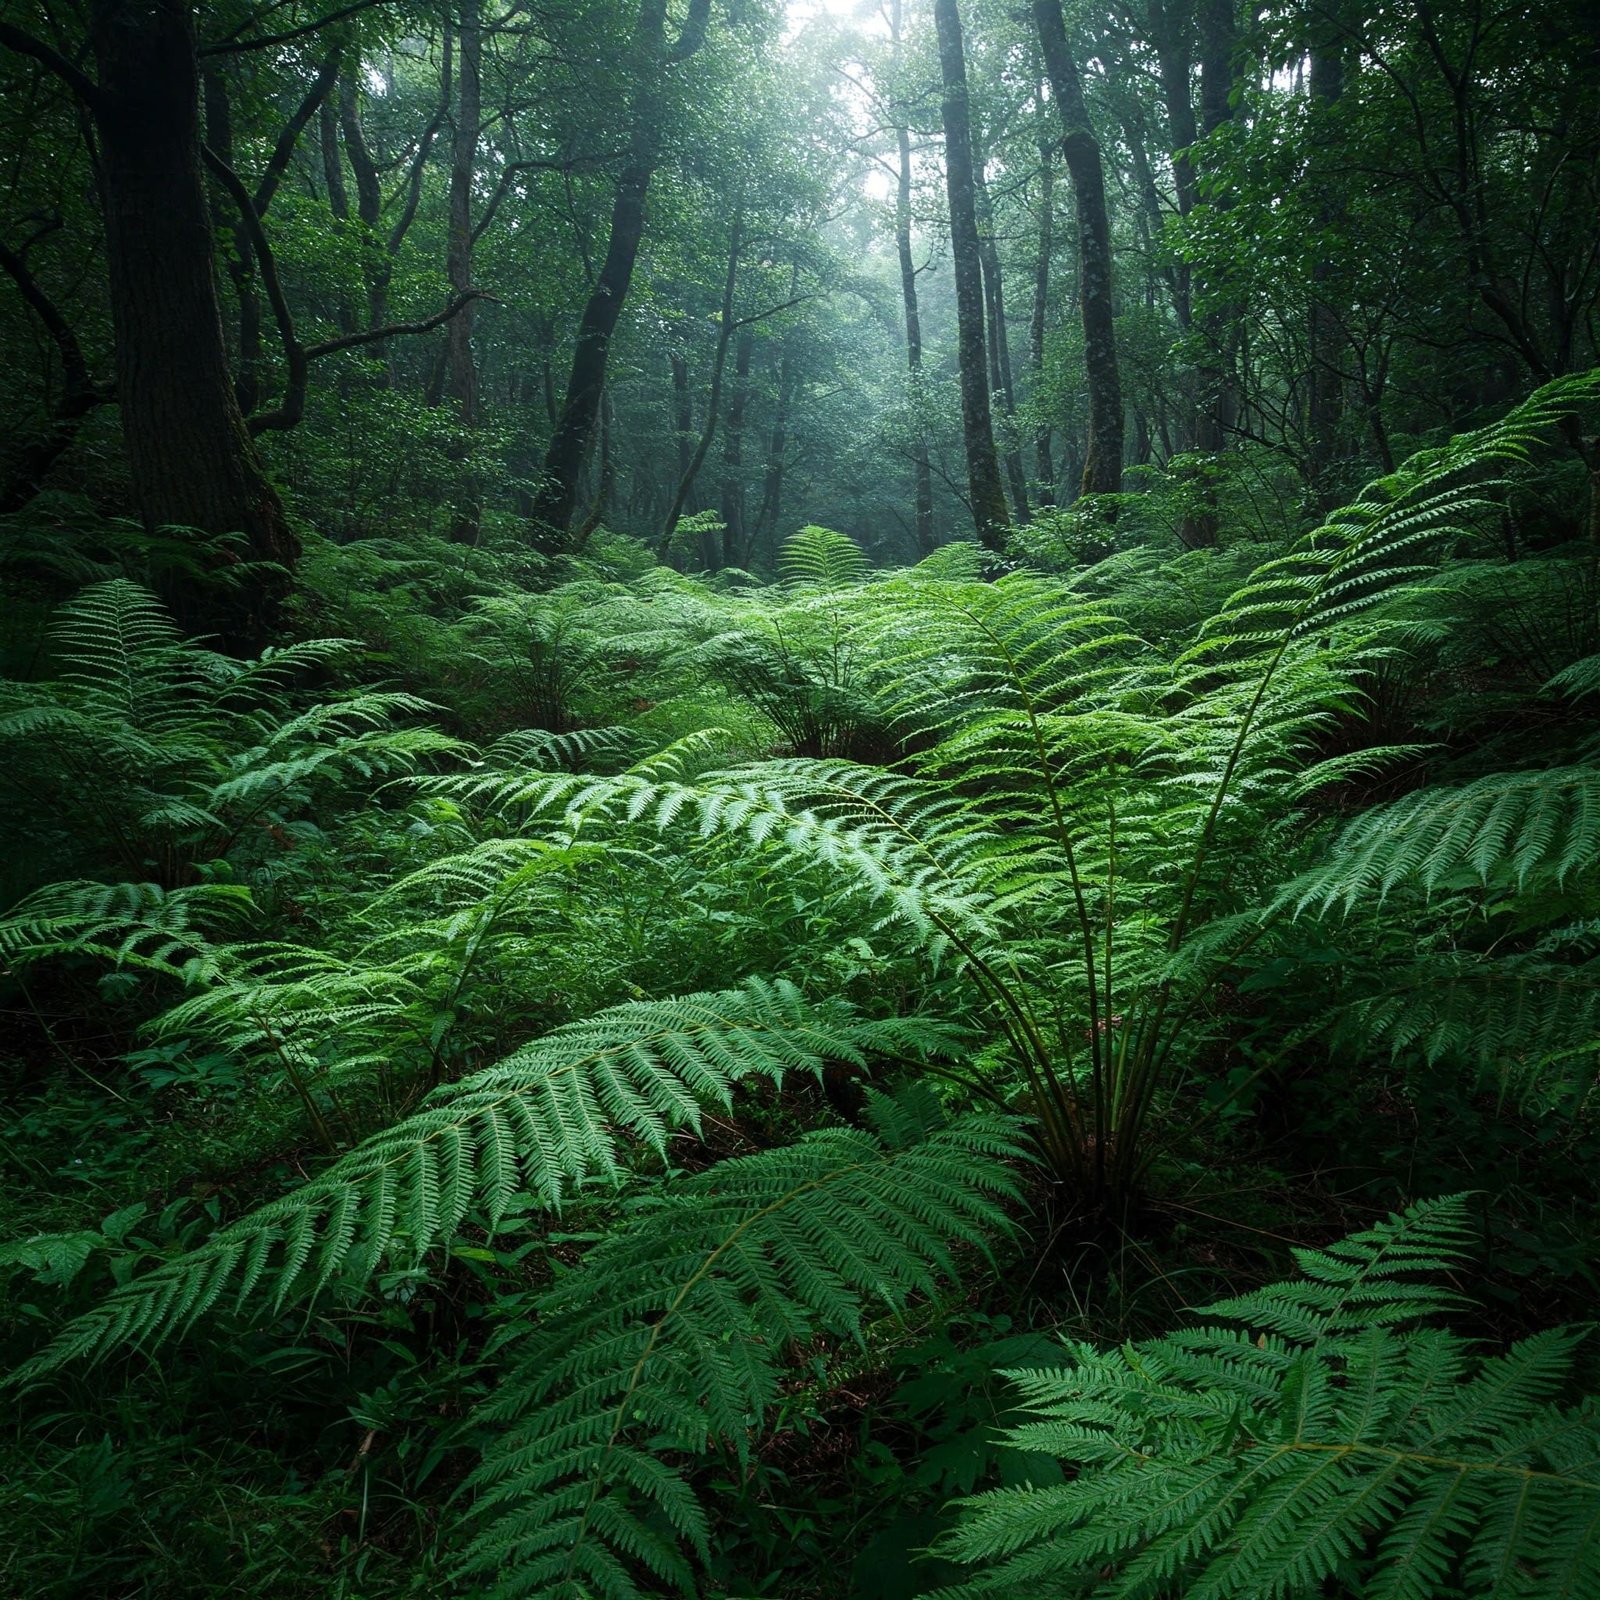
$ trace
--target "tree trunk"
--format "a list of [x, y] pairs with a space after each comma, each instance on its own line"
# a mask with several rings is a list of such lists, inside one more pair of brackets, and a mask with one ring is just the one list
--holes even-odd
[[[974, 167], [974, 184], [979, 226], [980, 257], [988, 331], [991, 394], [999, 394], [1008, 427], [1015, 419], [1015, 394], [1007, 333], [1002, 273], [994, 231], [992, 210], [984, 174], [985, 159], [980, 156]], [[1004, 461], [1013, 514], [1017, 522], [1025, 524], [1030, 518], [1025, 475], [1019, 450], [1007, 450]]]
[[[459, 0], [458, 85], [449, 195], [447, 271], [453, 292], [460, 295], [472, 286], [472, 196], [481, 118], [481, 68], [482, 40], [478, 0]], [[456, 403], [459, 419], [465, 428], [477, 424], [478, 386], [472, 343], [474, 306], [470, 304], [448, 323], [446, 394]]]
[[[715, 349], [705, 423], [701, 436], [682, 473], [657, 542], [658, 553], [665, 553], [713, 440], [717, 426], [728, 349], [735, 327], [733, 313], [738, 267], [743, 237], [742, 223], [736, 219], [733, 227], [721, 303], [718, 339]], [[680, 435], [680, 454], [685, 446]]]
[[741, 565], [749, 565], [756, 544], [767, 530], [775, 528], [780, 515], [787, 450], [787, 421], [793, 386], [793, 365], [791, 352], [786, 339], [779, 363], [775, 409], [768, 445], [762, 500], [749, 544], [742, 556]]
[[[634, 46], [634, 91], [630, 117], [629, 153], [618, 180], [614, 196], [606, 258], [580, 320], [565, 399], [545, 455], [541, 483], [531, 514], [541, 543], [557, 550], [565, 545], [584, 459], [592, 436], [605, 381], [611, 339], [627, 295], [644, 230], [646, 197], [660, 153], [663, 111], [659, 84], [667, 62], [665, 0], [641, 0]], [[704, 40], [709, 6], [693, 0], [670, 59], [679, 63], [694, 54]]]
[[[926, 556], [934, 547], [932, 476], [923, 421], [922, 366], [922, 338], [911, 228], [912, 169], [909, 127], [903, 105], [898, 102], [892, 107], [896, 128], [898, 156], [895, 227], [901, 283], [910, 392], [916, 435], [913, 457], [914, 489], [914, 535], [918, 550]], [[891, 37], [895, 73], [899, 74], [901, 63], [902, 0], [893, 0], [891, 11]]]
[[[1223, 285], [1197, 282], [1192, 286], [1195, 299], [1204, 303], [1198, 320], [1204, 351], [1197, 373], [1198, 390], [1194, 440], [1197, 451], [1214, 456], [1221, 453], [1237, 417], [1237, 398], [1229, 371], [1226, 344], [1231, 316], [1218, 301]], [[1199, 0], [1200, 97], [1199, 136], [1204, 139], [1229, 119], [1235, 37], [1233, 0]], [[1179, 537], [1188, 548], [1209, 547], [1217, 542], [1220, 520], [1209, 476], [1201, 486], [1201, 508], [1186, 518]]]
[[[1308, 327], [1309, 361], [1307, 411], [1310, 475], [1315, 496], [1325, 507], [1332, 504], [1326, 477], [1334, 457], [1343, 407], [1343, 381], [1338, 353], [1342, 342], [1338, 313], [1328, 298], [1333, 271], [1325, 250], [1319, 249], [1312, 271], [1312, 300]], [[1339, 41], [1329, 30], [1319, 28], [1310, 45], [1311, 158], [1319, 190], [1318, 221], [1325, 235], [1336, 229], [1342, 217], [1343, 174], [1332, 170], [1328, 154], [1331, 138], [1327, 117], [1343, 93], [1344, 66]]]
[[[458, 77], [452, 146], [447, 233], [447, 272], [453, 293], [460, 295], [471, 287], [473, 246], [472, 196], [481, 118], [481, 65], [482, 45], [479, 0], [460, 0], [458, 18]], [[472, 341], [473, 304], [468, 304], [447, 326], [444, 393], [453, 404], [462, 429], [475, 428], [478, 418], [478, 380]], [[464, 438], [453, 445], [449, 455], [460, 464], [450, 536], [455, 543], [477, 544], [481, 515], [481, 487], [470, 462], [470, 444]]]
[[693, 405], [687, 357], [675, 352], [669, 355], [672, 376], [674, 407], [674, 435], [676, 447], [677, 479], [681, 481], [688, 473], [694, 447]]
[[200, 152], [200, 81], [192, 7], [174, 0], [95, 0], [92, 39], [100, 80], [93, 110], [100, 141], [110, 295], [115, 334], [117, 389], [134, 493], [147, 526], [189, 526], [210, 535], [243, 534], [246, 559], [275, 564], [222, 605], [187, 588], [170, 596], [185, 626], [217, 628], [230, 648], [256, 649], [264, 640], [300, 549], [276, 493], [267, 481], [238, 405], [223, 334]]
[[1088, 393], [1089, 433], [1081, 486], [1082, 493], [1117, 493], [1121, 487], [1124, 423], [1114, 324], [1111, 242], [1100, 149], [1088, 117], [1077, 67], [1067, 38], [1059, 0], [1034, 0], [1033, 11], [1051, 89], [1063, 126], [1063, 152], [1073, 184], [1078, 221], [1080, 296]]
[[964, 439], [972, 513], [980, 542], [996, 553], [1004, 551], [1009, 522], [993, 436], [984, 329], [984, 299], [974, 187], [974, 174], [967, 81], [957, 0], [935, 0], [934, 8], [943, 84], [942, 108], [958, 328], [958, 358]]
[[1054, 152], [1050, 142], [1046, 140], [1040, 144], [1041, 181], [1039, 239], [1029, 333], [1029, 348], [1033, 404], [1038, 414], [1034, 443], [1036, 459], [1036, 492], [1041, 506], [1049, 507], [1055, 504], [1055, 472], [1052, 454], [1051, 426], [1041, 406], [1039, 393], [1044, 371], [1051, 251], [1053, 242]]
[[749, 327], [739, 333], [735, 351], [734, 383], [730, 394], [727, 420], [724, 433], [722, 505], [723, 532], [723, 565], [740, 566], [745, 540], [745, 491], [743, 477], [743, 437], [754, 335]]

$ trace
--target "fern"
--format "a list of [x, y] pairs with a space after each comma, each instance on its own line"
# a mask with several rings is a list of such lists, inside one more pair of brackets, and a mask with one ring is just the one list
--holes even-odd
[[157, 884], [104, 884], [82, 881], [53, 884], [24, 898], [0, 919], [0, 957], [12, 968], [62, 953], [88, 953], [116, 963], [193, 980], [202, 971], [214, 971], [215, 941], [220, 934], [233, 931], [254, 909], [248, 889], [236, 884], [203, 884], [168, 890]]
[[956, 1247], [978, 1248], [1007, 1225], [1002, 1205], [1017, 1194], [1008, 1164], [1017, 1155], [1015, 1129], [1003, 1119], [971, 1117], [931, 1131], [892, 1102], [876, 1101], [877, 1134], [846, 1129], [814, 1133], [791, 1147], [733, 1161], [670, 1188], [625, 1231], [607, 1240], [534, 1304], [533, 1332], [514, 1346], [515, 1363], [477, 1419], [497, 1431], [473, 1480], [480, 1526], [466, 1556], [465, 1575], [503, 1596], [632, 1600], [666, 1586], [693, 1593], [691, 1555], [704, 1562], [710, 1554], [708, 1524], [678, 1457], [720, 1447], [745, 1464], [764, 1418], [778, 1399], [785, 1347], [819, 1338], [860, 1340], [864, 1306], [873, 1301], [897, 1310], [956, 1271]]
[[1209, 1307], [1210, 1324], [1108, 1353], [1077, 1344], [1065, 1369], [1011, 1373], [1034, 1417], [1008, 1435], [1014, 1445], [1062, 1457], [1068, 1480], [1054, 1487], [994, 1491], [971, 1499], [942, 1553], [984, 1569], [948, 1599], [1047, 1593], [1126, 1597], [1182, 1594], [1188, 1600], [1296, 1600], [1326, 1593], [1329, 1582], [1369, 1600], [1419, 1600], [1448, 1591], [1494, 1600], [1592, 1596], [1600, 1591], [1600, 1419], [1593, 1406], [1563, 1407], [1582, 1330], [1544, 1332], [1486, 1360], [1463, 1338], [1417, 1323], [1454, 1304], [1425, 1280], [1456, 1264], [1471, 1239], [1461, 1199], [1425, 1204], [1324, 1252], [1296, 1252], [1304, 1278]]
[[1379, 974], [1325, 1020], [1335, 1043], [1360, 1049], [1385, 1046], [1396, 1059], [1419, 1059], [1429, 1067], [1447, 1066], [1463, 1070], [1530, 1113], [1581, 1112], [1588, 1105], [1600, 1063], [1600, 962], [1581, 959], [1575, 942], [1557, 930], [1530, 951], [1492, 956], [1448, 948], [1422, 951], [1409, 960], [1385, 962]]
[[903, 1054], [944, 1048], [940, 1031], [918, 1022], [864, 1022], [842, 1005], [811, 1006], [790, 985], [751, 982], [741, 990], [618, 1006], [537, 1039], [494, 1067], [436, 1091], [416, 1114], [371, 1137], [290, 1194], [223, 1227], [204, 1244], [137, 1280], [67, 1327], [49, 1348], [19, 1369], [18, 1379], [29, 1380], [77, 1358], [101, 1356], [120, 1343], [157, 1344], [181, 1332], [228, 1296], [236, 1307], [267, 1293], [275, 1307], [338, 1282], [349, 1287], [372, 1275], [385, 1260], [414, 1263], [453, 1238], [471, 1211], [497, 1223], [514, 1197], [526, 1191], [551, 1208], [576, 1186], [620, 1178], [623, 1137], [663, 1153], [673, 1131], [698, 1128], [704, 1107], [728, 1105], [735, 1082], [754, 1076], [777, 1080], [792, 1071], [818, 1072], [828, 1059], [862, 1064], [874, 1050]]
[[319, 641], [267, 652], [252, 662], [239, 662], [183, 640], [153, 595], [122, 578], [93, 587], [59, 608], [52, 625], [52, 647], [62, 673], [56, 682], [0, 685], [0, 736], [14, 752], [7, 778], [30, 793], [45, 828], [79, 818], [110, 870], [178, 882], [195, 864], [227, 853], [247, 831], [283, 816], [329, 786], [408, 773], [465, 747], [435, 730], [393, 726], [432, 707], [405, 693], [369, 690], [327, 697], [297, 709], [290, 703], [289, 686], [311, 668], [326, 669], [351, 653], [349, 641]]
[[1342, 833], [1322, 865], [1288, 887], [1285, 898], [1297, 911], [1349, 909], [1359, 901], [1380, 900], [1400, 884], [1413, 884], [1428, 892], [1475, 883], [1529, 888], [1562, 885], [1575, 875], [1591, 873], [1600, 857], [1600, 768], [1576, 766], [1537, 771], [1495, 774], [1460, 787], [1424, 789], [1364, 814]]
[[793, 585], [835, 590], [862, 582], [869, 566], [865, 554], [853, 540], [832, 530], [814, 525], [806, 525], [785, 541], [779, 556], [779, 571]]

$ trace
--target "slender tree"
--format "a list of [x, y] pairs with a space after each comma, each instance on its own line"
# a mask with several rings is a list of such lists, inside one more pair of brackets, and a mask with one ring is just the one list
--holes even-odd
[[996, 552], [1003, 551], [1009, 521], [993, 435], [985, 334], [985, 309], [976, 208], [969, 98], [958, 0], [935, 0], [934, 10], [943, 84], [942, 110], [958, 330], [958, 365], [971, 511], [980, 541]]
[[1067, 36], [1059, 0], [1034, 0], [1033, 12], [1051, 92], [1063, 127], [1062, 149], [1074, 189], [1078, 223], [1080, 295], [1089, 406], [1089, 437], [1081, 484], [1083, 493], [1114, 493], [1120, 490], [1124, 439], [1124, 420], [1115, 333], [1111, 242], [1101, 152], [1086, 107], [1078, 68]]
[[926, 554], [934, 548], [932, 477], [923, 420], [922, 374], [923, 346], [917, 280], [912, 241], [912, 158], [909, 118], [900, 80], [903, 69], [903, 0], [891, 0], [891, 68], [897, 88], [889, 109], [894, 122], [897, 147], [895, 233], [902, 297], [905, 341], [915, 433], [913, 452], [914, 508], [914, 536], [918, 549]]
[[632, 52], [633, 86], [628, 150], [615, 187], [606, 256], [580, 320], [564, 402], [544, 458], [541, 483], [531, 511], [540, 541], [555, 549], [564, 544], [603, 394], [611, 340], [627, 296], [644, 231], [646, 198], [662, 149], [664, 77], [670, 66], [687, 60], [701, 48], [709, 21], [710, 0], [693, 0], [674, 46], [666, 43], [666, 0], [641, 0]]

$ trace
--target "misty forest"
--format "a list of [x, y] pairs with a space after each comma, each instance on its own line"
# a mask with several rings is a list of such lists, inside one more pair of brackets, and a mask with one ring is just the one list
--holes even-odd
[[0, 0], [0, 1600], [1600, 1600], [1600, 12], [1586, 0]]

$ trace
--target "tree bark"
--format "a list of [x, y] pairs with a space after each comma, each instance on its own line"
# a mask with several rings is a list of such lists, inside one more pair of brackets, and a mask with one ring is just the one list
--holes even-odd
[[1055, 472], [1052, 451], [1052, 428], [1040, 405], [1039, 390], [1043, 379], [1050, 277], [1050, 258], [1053, 240], [1054, 174], [1054, 149], [1046, 139], [1040, 144], [1041, 181], [1039, 235], [1029, 333], [1029, 348], [1033, 404], [1038, 412], [1034, 444], [1036, 460], [1036, 493], [1042, 507], [1055, 505]]
[[753, 331], [747, 327], [740, 331], [735, 348], [734, 380], [729, 399], [728, 414], [724, 431], [722, 505], [723, 535], [723, 565], [740, 566], [745, 539], [745, 488], [743, 478], [743, 438], [754, 337]]
[[788, 340], [785, 340], [778, 371], [775, 410], [768, 443], [762, 500], [749, 544], [742, 555], [741, 565], [748, 565], [755, 545], [767, 530], [775, 529], [781, 510], [787, 451], [787, 425], [794, 380], [792, 355]]
[[[668, 547], [713, 440], [717, 426], [728, 350], [736, 326], [733, 314], [738, 268], [743, 240], [743, 223], [736, 219], [733, 225], [720, 309], [719, 331], [714, 355], [704, 429], [682, 472], [657, 542], [658, 553], [664, 553]], [[680, 454], [685, 442], [680, 434]]]
[[[447, 272], [454, 294], [461, 295], [471, 288], [473, 253], [472, 196], [480, 131], [482, 38], [479, 0], [459, 0], [457, 27], [458, 61], [447, 227]], [[473, 304], [469, 303], [448, 325], [445, 359], [444, 395], [452, 402], [463, 430], [475, 427], [478, 420], [478, 379], [472, 340]], [[477, 544], [481, 515], [481, 486], [470, 462], [470, 445], [464, 438], [452, 446], [450, 456], [459, 464], [450, 534], [453, 543]]]
[[94, 0], [91, 38], [100, 82], [91, 105], [100, 142], [110, 296], [115, 333], [117, 389], [134, 493], [147, 526], [190, 526], [212, 536], [242, 535], [248, 560], [271, 564], [224, 602], [186, 586], [169, 596], [185, 627], [217, 629], [229, 648], [252, 650], [264, 642], [300, 548], [256, 453], [236, 398], [223, 332], [213, 259], [213, 238], [201, 167], [200, 86], [193, 8], [176, 0]]
[[[898, 100], [890, 107], [895, 124], [898, 158], [896, 192], [895, 231], [901, 283], [910, 394], [916, 436], [913, 454], [914, 496], [914, 536], [918, 550], [926, 556], [934, 547], [932, 476], [923, 419], [921, 320], [912, 243], [912, 171], [909, 122], [903, 104]], [[891, 39], [893, 67], [897, 77], [901, 69], [902, 37], [902, 0], [891, 0]]]
[[1120, 491], [1124, 437], [1124, 422], [1114, 323], [1112, 256], [1101, 152], [1088, 117], [1078, 70], [1065, 31], [1060, 0], [1033, 0], [1033, 11], [1051, 90], [1063, 127], [1063, 153], [1073, 185], [1078, 220], [1080, 296], [1088, 393], [1089, 433], [1081, 485], [1082, 493], [1115, 493]]
[[[447, 270], [453, 293], [460, 296], [472, 286], [472, 196], [481, 118], [481, 73], [482, 41], [479, 0], [459, 0], [458, 82], [449, 195]], [[455, 402], [462, 425], [470, 428], [477, 423], [478, 385], [472, 342], [473, 306], [469, 306], [448, 325], [446, 394]]]
[[[980, 258], [988, 332], [991, 395], [999, 395], [1003, 413], [1009, 426], [1015, 419], [1015, 394], [1007, 330], [1002, 271], [994, 231], [993, 214], [985, 178], [985, 159], [980, 155], [974, 164], [974, 185], [979, 227]], [[1025, 524], [1030, 518], [1025, 474], [1019, 450], [1012, 448], [1005, 453], [1004, 463], [1013, 514], [1017, 522]]]
[[627, 295], [644, 230], [646, 197], [659, 158], [664, 110], [661, 101], [662, 79], [668, 64], [688, 60], [702, 45], [708, 24], [709, 0], [692, 0], [676, 44], [669, 55], [665, 43], [666, 0], [641, 0], [634, 45], [634, 84], [629, 149], [615, 189], [606, 257], [580, 320], [565, 399], [544, 458], [541, 483], [531, 512], [537, 539], [549, 549], [565, 546], [585, 457], [592, 437], [605, 382], [611, 340]]
[[[1195, 282], [1192, 287], [1194, 298], [1203, 304], [1198, 320], [1204, 350], [1197, 370], [1197, 403], [1194, 434], [1195, 448], [1205, 455], [1220, 455], [1237, 417], [1237, 397], [1228, 368], [1229, 311], [1217, 301], [1224, 285]], [[1203, 140], [1230, 118], [1235, 32], [1233, 0], [1200, 0], [1198, 13], [1200, 72], [1199, 135]], [[1201, 484], [1199, 508], [1185, 519], [1179, 531], [1181, 541], [1189, 548], [1209, 547], [1217, 542], [1220, 519], [1209, 477]]]
[[964, 439], [972, 515], [980, 542], [997, 553], [1004, 550], [1009, 521], [993, 436], [984, 329], [985, 311], [976, 210], [969, 101], [958, 0], [935, 0], [934, 9], [943, 84], [942, 109], [958, 328], [958, 358]]
[[[1334, 458], [1343, 408], [1343, 380], [1338, 354], [1342, 344], [1340, 318], [1329, 297], [1333, 270], [1325, 249], [1320, 249], [1312, 267], [1312, 298], [1308, 329], [1307, 426], [1312, 490], [1325, 506], [1331, 503], [1327, 482], [1328, 470]], [[1319, 190], [1318, 221], [1325, 235], [1335, 229], [1341, 219], [1343, 175], [1331, 170], [1328, 153], [1331, 138], [1327, 118], [1343, 92], [1344, 64], [1339, 42], [1327, 29], [1318, 29], [1310, 44], [1311, 161]]]

